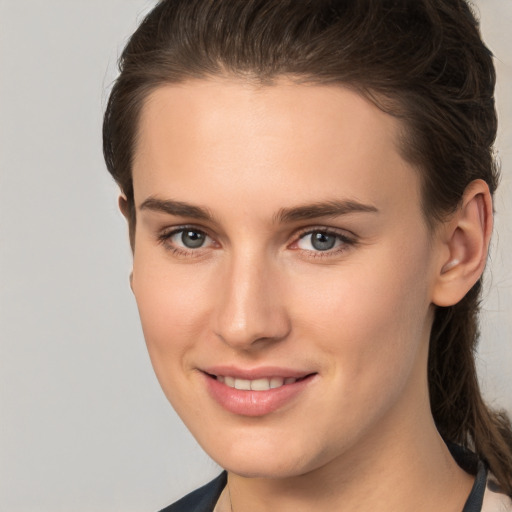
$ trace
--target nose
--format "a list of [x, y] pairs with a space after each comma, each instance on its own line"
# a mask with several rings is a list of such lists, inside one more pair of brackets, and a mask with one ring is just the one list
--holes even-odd
[[241, 254], [233, 257], [229, 264], [226, 272], [219, 276], [221, 282], [219, 287], [220, 293], [217, 300], [214, 330], [216, 334], [224, 343], [239, 350], [255, 350], [272, 342], [276, 342], [286, 338], [292, 328], [282, 295], [282, 273], [263, 257], [258, 257], [247, 254]]

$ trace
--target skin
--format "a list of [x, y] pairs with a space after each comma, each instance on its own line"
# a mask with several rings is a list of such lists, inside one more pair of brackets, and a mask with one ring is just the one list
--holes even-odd
[[[490, 197], [484, 183], [476, 182], [469, 188], [459, 212], [432, 234], [420, 209], [420, 172], [402, 158], [398, 143], [398, 122], [352, 91], [338, 86], [298, 85], [283, 78], [276, 85], [259, 87], [233, 79], [216, 78], [160, 87], [150, 95], [142, 111], [133, 170], [137, 222], [132, 283], [152, 364], [165, 394], [196, 439], [216, 462], [228, 470], [231, 503], [236, 512], [334, 510], [418, 510], [461, 511], [473, 480], [456, 465], [437, 432], [430, 412], [426, 374], [428, 342], [435, 304], [454, 303], [466, 293], [483, 269], [491, 226]], [[234, 414], [221, 407], [206, 391], [203, 368], [223, 363], [248, 368], [274, 365], [317, 374], [299, 395], [271, 414], [255, 417]], [[277, 219], [283, 210], [332, 201], [350, 201], [366, 205], [369, 210], [303, 219]], [[180, 202], [207, 210], [212, 218], [199, 219], [189, 213], [172, 214], [146, 207], [148, 199]], [[309, 234], [313, 230], [332, 233], [336, 245], [329, 251], [317, 251]], [[179, 228], [205, 233], [204, 245], [195, 249], [184, 247]], [[220, 510], [231, 510], [227, 488], [219, 503]]]

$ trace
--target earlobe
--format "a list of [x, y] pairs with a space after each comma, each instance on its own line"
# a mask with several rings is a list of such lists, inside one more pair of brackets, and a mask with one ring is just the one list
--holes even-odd
[[440, 251], [442, 255], [441, 260], [438, 265], [439, 269], [434, 288], [432, 302], [439, 306], [452, 306], [461, 300], [482, 275], [486, 263], [493, 222], [492, 200], [488, 186], [483, 180], [474, 180], [466, 189], [460, 206], [442, 228], [444, 250]]

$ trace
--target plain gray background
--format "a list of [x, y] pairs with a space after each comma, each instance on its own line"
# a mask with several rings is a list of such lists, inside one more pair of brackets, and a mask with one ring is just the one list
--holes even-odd
[[[216, 474], [219, 469], [202, 453], [165, 400], [151, 369], [128, 282], [131, 260], [124, 221], [116, 208], [117, 191], [104, 167], [101, 150], [101, 120], [110, 84], [116, 75], [116, 59], [129, 34], [154, 2], [147, 0], [0, 0], [0, 511], [21, 512], [94, 511], [155, 511]], [[496, 200], [496, 226], [484, 305], [483, 336], [479, 354], [479, 368], [486, 394], [493, 403], [512, 412], [512, 346], [512, 267], [509, 256], [512, 252], [512, 0], [478, 0], [484, 37], [495, 54], [499, 80], [497, 95], [501, 127], [497, 146], [503, 167], [503, 179]]]

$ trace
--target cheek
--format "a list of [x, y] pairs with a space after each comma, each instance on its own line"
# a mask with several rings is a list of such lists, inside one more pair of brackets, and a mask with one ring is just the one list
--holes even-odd
[[165, 391], [169, 386], [163, 381], [172, 380], [177, 373], [169, 370], [183, 367], [186, 355], [204, 333], [209, 316], [209, 306], [211, 299], [212, 287], [207, 275], [199, 269], [191, 270], [192, 266], [171, 265], [160, 257], [154, 257], [152, 251], [142, 250], [135, 254], [132, 286], [138, 307], [145, 339], [150, 357], [157, 376]]
[[305, 282], [297, 287], [297, 298], [296, 306], [303, 314], [294, 316], [301, 322], [301, 328], [317, 341], [323, 352], [329, 354], [333, 363], [332, 376], [343, 382], [337, 383], [343, 388], [350, 387], [352, 396], [364, 400], [363, 394], [391, 392], [389, 388], [402, 386], [415, 366], [420, 348], [427, 342], [430, 325], [430, 312], [428, 296], [428, 281], [426, 277], [427, 252], [413, 247], [404, 248], [398, 255], [391, 245], [379, 251], [373, 251], [367, 261], [363, 256], [358, 262], [330, 270], [326, 278], [317, 280], [317, 286], [313, 288]]
[[205, 298], [198, 288], [180, 277], [181, 273], [163, 273], [153, 266], [145, 264], [143, 267], [134, 265], [134, 290], [147, 349], [155, 375], [166, 397], [183, 420], [188, 424], [195, 418], [201, 417], [200, 403], [193, 394], [193, 388], [190, 384], [196, 376], [192, 366], [189, 362], [195, 346], [203, 331], [201, 326], [208, 315], [202, 311], [201, 304]]

